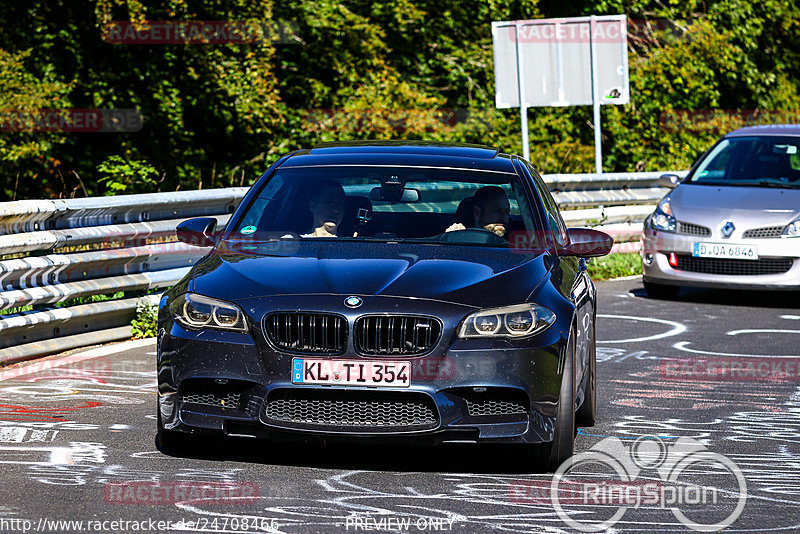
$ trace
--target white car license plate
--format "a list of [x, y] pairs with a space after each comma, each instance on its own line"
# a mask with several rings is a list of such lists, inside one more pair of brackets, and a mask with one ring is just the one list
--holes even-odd
[[702, 243], [694, 243], [692, 256], [696, 257], [707, 258], [720, 258], [733, 259], [758, 260], [757, 246], [745, 245], [725, 243], [713, 243], [706, 242]]
[[372, 386], [376, 387], [406, 387], [410, 386], [411, 364], [407, 361], [383, 361], [337, 360], [294, 358], [292, 365], [292, 383], [296, 384]]

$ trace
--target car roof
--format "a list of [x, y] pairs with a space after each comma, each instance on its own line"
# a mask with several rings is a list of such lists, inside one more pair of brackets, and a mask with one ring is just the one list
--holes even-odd
[[498, 149], [480, 145], [422, 141], [354, 141], [350, 142], [322, 143], [309, 150], [302, 150], [295, 153], [284, 162], [280, 167], [294, 167], [316, 165], [382, 165], [405, 166], [426, 166], [471, 169], [498, 172], [516, 173], [512, 161], [512, 156], [502, 153]]
[[738, 129], [727, 134], [725, 137], [732, 137], [756, 135], [772, 135], [776, 136], [780, 135], [785, 136], [800, 136], [800, 125], [796, 124], [776, 124], [774, 125], [765, 125], [751, 126]]

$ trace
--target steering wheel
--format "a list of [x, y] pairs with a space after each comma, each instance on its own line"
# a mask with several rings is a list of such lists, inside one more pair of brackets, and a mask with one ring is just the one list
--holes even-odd
[[445, 232], [436, 237], [437, 241], [448, 243], [481, 244], [500, 246], [508, 246], [509, 244], [506, 239], [482, 228], [468, 228], [461, 230], [454, 230], [449, 232]]

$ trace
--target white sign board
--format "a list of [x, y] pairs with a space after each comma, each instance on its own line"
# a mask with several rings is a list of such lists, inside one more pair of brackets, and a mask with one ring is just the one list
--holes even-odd
[[496, 89], [496, 107], [501, 108], [519, 107], [520, 95], [519, 72], [523, 72], [524, 100], [526, 107], [551, 107], [581, 105], [592, 105], [592, 51], [596, 52], [598, 87], [601, 104], [627, 104], [629, 99], [626, 19], [624, 15], [501, 22], [492, 22]]
[[496, 93], [496, 108], [520, 107], [523, 148], [523, 155], [527, 159], [529, 154], [527, 116], [527, 107], [553, 107], [583, 105], [594, 105], [595, 157], [597, 172], [602, 173], [600, 122], [600, 104], [625, 104], [629, 102], [629, 83], [627, 53], [627, 24], [625, 15], [611, 15], [570, 18], [496, 22], [492, 23]]

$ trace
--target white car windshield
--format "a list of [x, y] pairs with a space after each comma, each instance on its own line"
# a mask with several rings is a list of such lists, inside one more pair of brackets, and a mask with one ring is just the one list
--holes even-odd
[[700, 185], [723, 185], [796, 188], [800, 187], [800, 137], [778, 136], [730, 137], [721, 141], [706, 156], [687, 182]]

